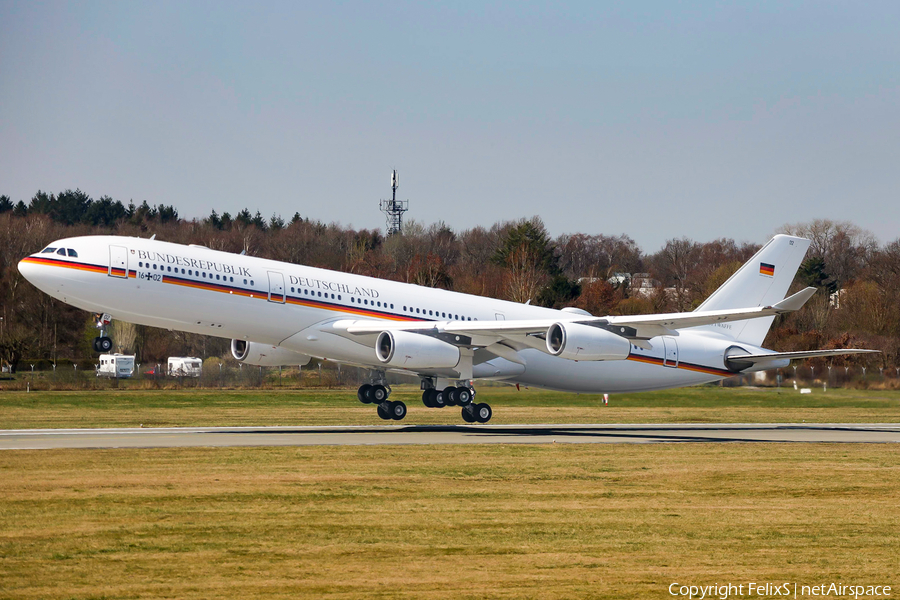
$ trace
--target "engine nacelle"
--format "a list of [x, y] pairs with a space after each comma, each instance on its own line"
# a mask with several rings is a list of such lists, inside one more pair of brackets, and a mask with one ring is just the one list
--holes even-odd
[[280, 347], [237, 339], [233, 339], [231, 345], [231, 353], [236, 360], [242, 363], [255, 366], [302, 366], [309, 363], [312, 357]]
[[563, 322], [558, 322], [548, 328], [546, 336], [546, 344], [548, 352], [552, 355], [572, 360], [598, 361], [603, 360], [623, 360], [627, 358], [630, 352], [631, 344], [627, 339], [603, 329], [582, 324]]
[[383, 331], [377, 338], [375, 349], [376, 356], [380, 362], [393, 367], [416, 369], [439, 368], [455, 368], [460, 362], [460, 351], [458, 347], [429, 336], [405, 331]]

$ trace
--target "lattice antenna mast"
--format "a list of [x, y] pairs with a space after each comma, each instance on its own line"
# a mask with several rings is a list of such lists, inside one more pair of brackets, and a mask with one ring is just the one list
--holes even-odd
[[396, 193], [399, 186], [399, 178], [397, 170], [393, 170], [391, 178], [392, 196], [392, 200], [381, 200], [379, 205], [381, 210], [386, 216], [386, 229], [388, 237], [395, 234], [402, 234], [402, 216], [408, 209], [409, 201], [397, 200]]

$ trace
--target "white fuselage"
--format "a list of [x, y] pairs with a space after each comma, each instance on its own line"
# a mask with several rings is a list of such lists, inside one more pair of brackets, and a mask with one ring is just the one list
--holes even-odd
[[[112, 236], [91, 236], [59, 240], [50, 247], [74, 252], [37, 253], [21, 261], [19, 268], [26, 278], [43, 291], [64, 302], [92, 312], [109, 313], [116, 319], [150, 326], [269, 344], [310, 356], [381, 369], [372, 346], [326, 332], [322, 325], [341, 319], [369, 319], [391, 321], [480, 321], [534, 319], [574, 320], [578, 315], [556, 310], [241, 255], [147, 239]], [[714, 328], [681, 329], [677, 335], [650, 339], [650, 350], [633, 347], [627, 360], [601, 361], [572, 361], [532, 349], [519, 350], [524, 366], [497, 357], [475, 365], [474, 378], [489, 378], [545, 388], [590, 393], [641, 391], [711, 382], [734, 374], [725, 367], [724, 352], [735, 344], [753, 351], [758, 350], [717, 333]]]

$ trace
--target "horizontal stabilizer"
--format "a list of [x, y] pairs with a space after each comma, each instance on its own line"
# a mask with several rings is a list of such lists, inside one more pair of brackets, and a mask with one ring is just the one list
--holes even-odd
[[799, 310], [816, 292], [818, 288], [812, 287], [808, 287], [779, 302], [774, 305], [773, 308], [781, 311], [788, 312]]

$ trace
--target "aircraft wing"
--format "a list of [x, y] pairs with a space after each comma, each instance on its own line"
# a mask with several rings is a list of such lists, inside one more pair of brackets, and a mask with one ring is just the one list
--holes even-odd
[[396, 331], [413, 331], [434, 335], [459, 336], [466, 339], [446, 340], [459, 345], [482, 346], [498, 342], [512, 342], [513, 346], [521, 344], [528, 347], [539, 347], [543, 345], [533, 338], [542, 338], [550, 326], [561, 321], [577, 323], [606, 329], [628, 339], [640, 341], [661, 335], [678, 335], [676, 330], [690, 327], [773, 316], [797, 310], [816, 292], [816, 288], [809, 287], [771, 306], [652, 315], [593, 317], [580, 317], [562, 313], [557, 319], [474, 321], [387, 322], [378, 320], [343, 320], [334, 322], [332, 326], [335, 331], [352, 335], [373, 335], [387, 330]]
[[729, 360], [754, 363], [767, 362], [774, 360], [790, 359], [790, 360], [843, 355], [858, 354], [880, 353], [882, 351], [877, 350], [861, 349], [833, 349], [827, 350], [799, 351], [741, 355], [729, 355]]

